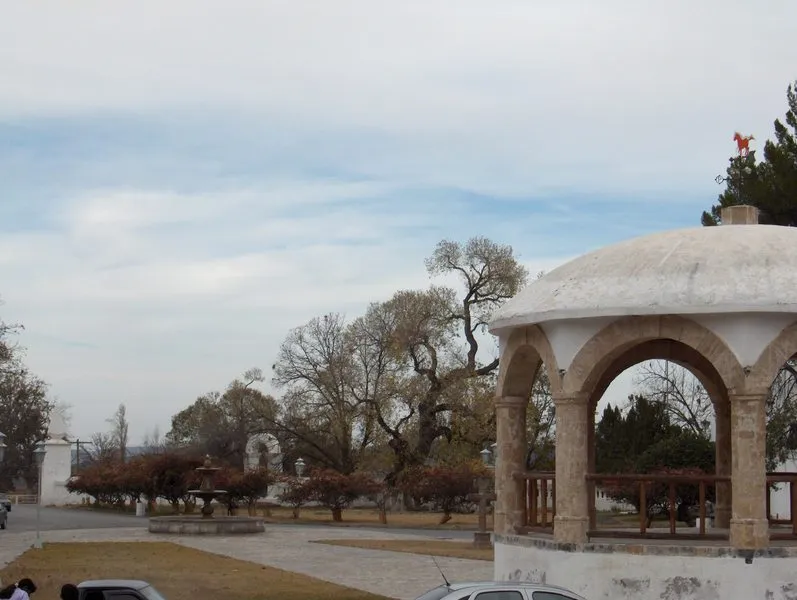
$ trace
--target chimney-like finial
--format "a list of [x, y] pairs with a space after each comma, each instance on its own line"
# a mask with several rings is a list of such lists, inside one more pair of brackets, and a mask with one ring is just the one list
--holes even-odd
[[749, 205], [735, 205], [721, 208], [721, 225], [740, 225], [759, 224], [759, 211], [756, 207]]

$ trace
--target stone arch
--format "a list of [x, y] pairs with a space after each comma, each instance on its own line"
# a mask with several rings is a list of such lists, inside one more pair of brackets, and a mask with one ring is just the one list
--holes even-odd
[[797, 354], [797, 321], [783, 329], [773, 341], [765, 348], [748, 374], [746, 383], [748, 392], [753, 393], [769, 390], [779, 371], [786, 362]]
[[[275, 436], [269, 433], [260, 433], [249, 436], [245, 449], [245, 470], [255, 469], [261, 466], [266, 466], [271, 470], [281, 470], [281, 463], [282, 459], [281, 448], [279, 442]], [[261, 458], [261, 449], [264, 445], [268, 458], [268, 465], [262, 465]]]
[[[743, 388], [745, 381], [744, 371], [735, 355], [717, 335], [695, 321], [679, 316], [630, 316], [618, 319], [605, 327], [591, 338], [577, 353], [563, 379], [563, 387], [566, 393], [586, 392], [591, 394], [597, 387], [606, 372], [618, 358], [644, 343], [658, 340], [678, 342], [695, 353], [691, 358], [701, 357], [710, 365], [719, 377], [723, 388], [729, 392]], [[690, 365], [698, 369], [698, 365]]]
[[681, 342], [665, 339], [655, 339], [633, 346], [617, 357], [606, 369], [597, 383], [591, 394], [591, 404], [593, 409], [611, 383], [624, 371], [638, 364], [651, 360], [666, 360], [684, 368], [694, 375], [705, 389], [713, 404], [716, 411], [728, 403], [728, 394], [721, 377], [712, 363], [705, 357], [697, 351]]
[[496, 389], [496, 396], [500, 398], [506, 396], [529, 397], [531, 389], [541, 364], [544, 364], [550, 381], [551, 391], [555, 393], [561, 391], [561, 377], [551, 345], [542, 329], [535, 325], [512, 331], [501, 352], [499, 373]]

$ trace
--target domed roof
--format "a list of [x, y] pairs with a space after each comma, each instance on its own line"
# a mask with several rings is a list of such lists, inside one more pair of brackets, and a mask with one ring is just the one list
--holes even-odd
[[526, 287], [497, 311], [490, 324], [490, 331], [563, 319], [637, 315], [734, 313], [743, 312], [797, 312], [797, 228], [754, 224], [691, 228], [652, 234], [605, 247], [577, 258], [557, 268]]

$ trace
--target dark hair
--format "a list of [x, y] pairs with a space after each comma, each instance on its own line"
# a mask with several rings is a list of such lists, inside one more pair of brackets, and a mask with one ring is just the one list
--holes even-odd
[[78, 600], [79, 596], [79, 591], [76, 585], [68, 583], [63, 585], [61, 589], [60, 596], [61, 600]]
[[18, 588], [22, 589], [29, 594], [32, 594], [36, 592], [37, 588], [33, 581], [29, 578], [22, 578], [17, 584]]
[[0, 589], [0, 599], [10, 599], [17, 587], [17, 584], [12, 584], [4, 588]]

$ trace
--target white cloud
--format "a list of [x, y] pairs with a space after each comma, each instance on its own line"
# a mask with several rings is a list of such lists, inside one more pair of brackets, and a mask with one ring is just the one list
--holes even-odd
[[399, 147], [340, 159], [376, 177], [398, 176], [431, 185], [456, 183], [480, 191], [516, 194], [581, 185], [614, 191], [668, 187], [680, 191], [701, 184], [709, 189], [712, 175], [733, 147], [730, 138], [734, 128], [756, 133], [761, 140], [771, 132], [771, 121], [783, 112], [785, 87], [794, 77], [797, 49], [791, 41], [797, 6], [784, 0], [770, 3], [765, 11], [751, 2], [710, 0], [697, 6], [684, 0], [657, 5], [627, 1], [538, 3], [502, 0], [496, 2], [435, 0], [375, 3], [365, 0], [313, 1], [240, 0], [220, 6], [210, 0], [161, 2], [148, 1], [47, 7], [19, 3], [0, 8], [0, 61], [4, 66], [4, 84], [0, 89], [0, 116], [83, 114], [100, 111], [124, 111], [141, 115], [154, 111], [182, 114], [226, 113], [256, 122], [262, 119], [312, 131], [372, 131], [388, 137]]
[[[54, 393], [74, 406], [76, 432], [84, 436], [105, 425], [104, 420], [118, 402], [128, 403], [134, 436], [156, 425], [168, 430], [168, 418], [205, 390], [219, 388], [254, 363], [269, 368], [287, 331], [313, 317], [334, 310], [356, 316], [371, 301], [388, 298], [395, 290], [429, 285], [422, 261], [457, 222], [455, 215], [441, 221], [446, 205], [422, 207], [422, 201], [406, 202], [380, 212], [336, 203], [335, 199], [371, 197], [371, 207], [392, 187], [331, 184], [324, 191], [319, 183], [302, 192], [300, 184], [282, 186], [297, 203], [269, 203], [274, 193], [249, 190], [241, 194], [181, 195], [158, 191], [102, 190], [67, 200], [54, 219], [57, 227], [44, 232], [19, 232], [0, 237], [0, 270], [5, 300], [3, 318], [25, 321], [30, 366], [52, 383]], [[549, 268], [559, 260], [528, 261], [532, 271]]]

